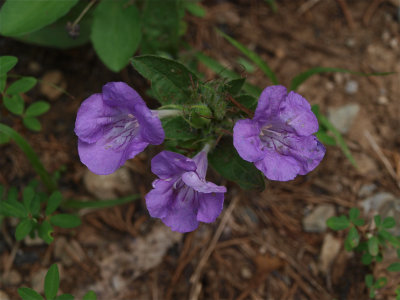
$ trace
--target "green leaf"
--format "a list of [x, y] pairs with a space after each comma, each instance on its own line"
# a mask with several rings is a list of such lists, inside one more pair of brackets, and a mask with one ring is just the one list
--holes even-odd
[[38, 232], [39, 236], [48, 244], [51, 244], [54, 239], [52, 235], [53, 231], [54, 231], [50, 223], [46, 220], [44, 220], [42, 224], [40, 224]]
[[388, 217], [384, 219], [382, 224], [382, 228], [387, 229], [388, 229], [392, 228], [396, 226], [396, 222], [394, 218], [392, 217]]
[[381, 217], [380, 215], [376, 215], [375, 217], [374, 215], [374, 220], [376, 227], [380, 227], [381, 225]]
[[39, 215], [40, 211], [40, 206], [41, 202], [40, 201], [40, 197], [37, 195], [35, 195], [31, 204], [30, 211], [32, 215], [32, 216], [37, 217]]
[[146, 54], [153, 54], [162, 51], [175, 55], [178, 49], [178, 45], [181, 32], [182, 21], [181, 21], [184, 15], [184, 6], [180, 0], [158, 1], [160, 0], [145, 0], [142, 13], [143, 31], [143, 38], [141, 44], [141, 53]]
[[54, 191], [49, 197], [46, 209], [46, 216], [48, 216], [55, 212], [61, 203], [62, 199], [62, 196], [60, 192], [58, 191]]
[[[240, 75], [228, 69], [210, 57], [200, 52], [199, 52], [195, 54], [196, 58], [207, 67], [222, 77], [224, 77], [230, 79], [240, 79], [241, 77]], [[258, 87], [250, 84], [246, 82], [243, 86], [244, 91], [255, 97], [259, 97], [262, 91], [263, 90]]]
[[14, 186], [12, 187], [8, 190], [7, 199], [7, 201], [12, 202], [17, 202], [18, 200], [18, 191], [16, 187]]
[[234, 98], [235, 100], [250, 110], [253, 111], [255, 110], [258, 104], [258, 100], [254, 97], [253, 96], [244, 94], [245, 95], [241, 95]]
[[245, 78], [240, 78], [238, 79], [234, 79], [226, 83], [226, 86], [227, 92], [233, 96], [237, 95], [239, 93], [243, 86], [245, 82]]
[[278, 85], [278, 81], [275, 74], [274, 73], [268, 65], [260, 56], [243, 45], [234, 39], [223, 32], [217, 29], [217, 32], [230, 42], [230, 43], [240, 51], [247, 57], [252, 61], [261, 69], [274, 85]]
[[198, 3], [197, 3], [190, 1], [185, 1], [184, 3], [186, 11], [187, 9], [188, 11], [188, 12], [197, 17], [203, 18], [206, 14], [206, 10]]
[[321, 125], [328, 129], [333, 135], [336, 141], [336, 142], [349, 161], [353, 164], [353, 166], [357, 167], [357, 166], [356, 162], [349, 149], [342, 135], [328, 119], [318, 111], [317, 107], [319, 106], [313, 104], [311, 108], [313, 112], [316, 116], [320, 125]]
[[19, 94], [11, 96], [5, 96], [3, 99], [3, 103], [6, 108], [11, 112], [17, 115], [22, 115], [24, 108], [24, 101], [23, 99]]
[[371, 255], [374, 256], [378, 255], [379, 251], [379, 242], [377, 237], [375, 235], [368, 240], [368, 250]]
[[398, 249], [397, 252], [397, 257], [400, 258], [400, 249]]
[[2, 26], [0, 28], [0, 34], [7, 36], [19, 36], [39, 29], [47, 25], [52, 23], [67, 13], [79, 0], [70, 0], [56, 1], [52, 0], [30, 1], [8, 0], [3, 5], [0, 12], [0, 17]]
[[367, 265], [371, 264], [372, 260], [373, 260], [373, 256], [372, 256], [368, 253], [364, 253], [362, 256], [361, 260], [364, 265]]
[[156, 56], [148, 55], [144, 56], [133, 57], [131, 61], [134, 68], [144, 77], [151, 81], [153, 91], [156, 97], [163, 105], [168, 104], [189, 104], [194, 102], [191, 98], [192, 89], [198, 86], [198, 80], [195, 74], [190, 71], [183, 65], [176, 61]]
[[90, 41], [90, 34], [93, 18], [93, 10], [90, 9], [79, 22], [78, 26], [79, 28], [79, 36], [70, 37], [66, 25], [76, 20], [86, 7], [90, 5], [90, 1], [78, 1], [78, 3], [65, 15], [61, 18], [57, 19], [57, 21], [42, 28], [36, 31], [16, 37], [20, 40], [26, 43], [34, 44], [43, 46], [64, 49], [70, 48], [82, 45]]
[[[358, 246], [360, 239], [358, 232], [356, 228], [352, 226], [349, 231], [347, 237], [348, 242], [351, 247], [351, 249], [353, 249]], [[371, 254], [372, 256], [372, 253]]]
[[30, 211], [31, 203], [35, 195], [35, 192], [33, 188], [28, 186], [23, 191], [23, 203], [25, 207], [28, 211]]
[[6, 135], [4, 133], [0, 132], [0, 145], [3, 144], [8, 143], [10, 140], [10, 138]]
[[63, 294], [59, 296], [54, 300], [74, 300], [74, 296], [70, 294]]
[[31, 231], [33, 227], [33, 221], [30, 219], [23, 219], [18, 225], [16, 228], [15, 235], [16, 240], [19, 241], [25, 238]]
[[388, 271], [393, 272], [400, 272], [400, 262], [394, 262], [396, 263], [392, 263], [387, 269]]
[[357, 208], [354, 207], [349, 210], [349, 217], [351, 222], [355, 221], [359, 216], [360, 214], [360, 210]]
[[28, 212], [22, 203], [15, 201], [12, 202], [8, 201], [1, 201], [0, 204], [0, 214], [4, 215], [5, 216], [11, 216], [19, 218], [24, 218], [28, 216]]
[[382, 287], [386, 286], [387, 282], [387, 278], [385, 277], [381, 277], [379, 278], [378, 278], [374, 285], [375, 288], [377, 289], [384, 288]]
[[29, 129], [33, 131], [39, 131], [41, 130], [41, 126], [40, 122], [37, 118], [33, 117], [24, 117], [23, 120], [23, 124]]
[[23, 300], [44, 300], [44, 298], [39, 294], [35, 291], [29, 288], [21, 287], [23, 288], [18, 288], [18, 293]]
[[319, 141], [325, 145], [333, 146], [337, 145], [336, 142], [335, 138], [331, 137], [324, 129], [320, 128], [318, 132], [315, 135]]
[[14, 82], [7, 88], [6, 93], [6, 94], [11, 95], [19, 94], [20, 93], [24, 93], [30, 90], [36, 85], [37, 81], [37, 79], [33, 77], [22, 77], [22, 78]]
[[338, 217], [332, 217], [328, 219], [326, 223], [328, 227], [332, 229], [337, 231], [346, 229], [347, 228], [350, 226], [350, 222], [346, 216], [344, 215], [342, 215]]
[[389, 232], [385, 230], [379, 230], [378, 233], [382, 238], [386, 240], [391, 244], [396, 247], [400, 247], [400, 240], [392, 234]]
[[[0, 75], [3, 75], [10, 71], [13, 67], [17, 64], [18, 60], [16, 57], [12, 56], [1, 56], [0, 59]], [[0, 14], [1, 16], [1, 12]]]
[[55, 298], [57, 294], [59, 287], [59, 273], [57, 264], [52, 264], [47, 273], [45, 277], [44, 288], [45, 295], [47, 300], [51, 300]]
[[79, 226], [81, 223], [81, 221], [79, 217], [75, 215], [69, 214], [59, 214], [52, 216], [50, 219], [51, 224], [62, 228], [73, 228]]
[[42, 101], [37, 101], [32, 104], [26, 109], [25, 114], [26, 117], [35, 117], [43, 114], [49, 110], [50, 109], [50, 105], [48, 102]]
[[188, 123], [183, 117], [180, 116], [176, 117], [162, 119], [162, 125], [165, 133], [165, 137], [168, 139], [185, 140], [191, 139], [195, 136], [197, 135], [197, 130], [191, 127]]
[[367, 274], [365, 277], [365, 283], [368, 288], [372, 287], [374, 283], [374, 278], [372, 274]]
[[278, 10], [277, 5], [275, 0], [264, 0], [270, 7], [274, 13], [277, 13]]
[[88, 291], [84, 296], [82, 300], [97, 300], [97, 297], [94, 291]]
[[361, 218], [354, 220], [353, 223], [354, 225], [359, 226], [363, 226], [365, 224], [365, 220]]
[[62, 206], [66, 208], [73, 208], [77, 209], [88, 208], [104, 208], [111, 207], [128, 203], [141, 198], [140, 194], [136, 194], [134, 195], [120, 198], [108, 200], [89, 201], [73, 200], [67, 200]]
[[295, 90], [304, 82], [313, 75], [323, 73], [333, 73], [331, 72], [340, 73], [348, 73], [361, 76], [383, 76], [387, 75], [394, 74], [394, 72], [386, 72], [368, 73], [370, 74], [360, 72], [356, 72], [344, 69], [339, 68], [325, 67], [314, 67], [303, 72], [293, 78], [290, 85], [290, 90]]
[[7, 78], [7, 76], [3, 74], [2, 76], [0, 73], [0, 93], [3, 93], [6, 86]]
[[101, 1], [95, 9], [91, 35], [91, 40], [96, 52], [105, 65], [112, 71], [117, 72], [123, 68], [129, 63], [129, 59], [133, 56], [138, 47], [141, 37], [141, 25], [139, 13], [135, 5], [131, 5], [127, 6], [127, 1]]
[[233, 181], [240, 185], [241, 188], [246, 189], [251, 189], [262, 190], [265, 188], [264, 179], [260, 172], [253, 164], [243, 160], [238, 154], [233, 146], [232, 139], [228, 138], [221, 140], [217, 147], [207, 156], [212, 167], [225, 178]]

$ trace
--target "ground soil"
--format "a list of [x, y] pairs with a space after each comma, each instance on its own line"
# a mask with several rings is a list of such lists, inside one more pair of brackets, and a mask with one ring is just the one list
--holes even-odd
[[[362, 77], [355, 75], [330, 73], [311, 77], [298, 91], [313, 104], [319, 104], [322, 113], [349, 103], [359, 104], [360, 110], [345, 138], [359, 165], [358, 170], [348, 161], [338, 147], [329, 147], [325, 159], [315, 171], [289, 182], [268, 182], [264, 192], [243, 192], [234, 184], [216, 179], [229, 186], [223, 214], [214, 224], [203, 224], [195, 232], [183, 235], [171, 233], [166, 227], [149, 217], [142, 198], [132, 203], [103, 210], [82, 212], [83, 224], [77, 229], [56, 231], [54, 245], [16, 243], [12, 235], [15, 222], [7, 219], [3, 222], [0, 249], [0, 272], [18, 272], [16, 281], [9, 283], [0, 282], [0, 288], [12, 299], [18, 299], [16, 288], [23, 286], [33, 286], [37, 274], [48, 268], [51, 263], [58, 262], [61, 270], [61, 291], [81, 297], [86, 290], [93, 289], [101, 300], [114, 299], [368, 299], [368, 292], [364, 283], [364, 275], [372, 271], [378, 277], [383, 271], [375, 266], [370, 269], [362, 265], [359, 257], [343, 250], [344, 235], [327, 230], [319, 233], [304, 232], [302, 219], [320, 204], [333, 204], [336, 214], [346, 213], [350, 207], [358, 207], [363, 199], [359, 192], [362, 187], [374, 183], [376, 190], [399, 196], [400, 164], [400, 82], [398, 74], [381, 77]], [[398, 1], [326, 0], [277, 1], [279, 9], [275, 14], [263, 0], [214, 1], [203, 2], [208, 14], [203, 19], [187, 15], [188, 29], [185, 38], [192, 46], [247, 77], [251, 83], [263, 87], [272, 84], [261, 71], [246, 72], [238, 61], [241, 54], [214, 31], [217, 26], [260, 55], [276, 73], [281, 83], [287, 86], [292, 77], [310, 67], [335, 67], [364, 72], [400, 72], [400, 40], [399, 5]], [[51, 100], [37, 88], [25, 97], [26, 102], [45, 98], [52, 103], [50, 112], [42, 117], [43, 129], [40, 133], [30, 133], [17, 119], [7, 114], [4, 120], [24, 135], [39, 154], [47, 169], [52, 172], [64, 168], [60, 182], [61, 191], [66, 198], [94, 199], [86, 181], [87, 169], [79, 162], [73, 130], [77, 109], [82, 101], [110, 81], [125, 81], [144, 95], [149, 84], [129, 66], [116, 75], [104, 67], [89, 45], [65, 51], [32, 46], [2, 37], [0, 41], [0, 55], [16, 55], [20, 60], [13, 73], [41, 77], [55, 70], [60, 72], [67, 92]], [[23, 155], [13, 143], [0, 147], [0, 184], [22, 187], [36, 175]], [[126, 171], [130, 177], [131, 191], [145, 196], [154, 178], [149, 169], [149, 160], [160, 149], [150, 148], [127, 164]], [[321, 248], [328, 235], [340, 242], [340, 250], [328, 259], [328, 268], [321, 270]], [[377, 293], [377, 299], [394, 299], [394, 289], [400, 282], [396, 276], [389, 274], [389, 285]], [[358, 91], [349, 93], [345, 87], [350, 80], [358, 83]], [[206, 74], [208, 80], [217, 76], [201, 64], [198, 69]], [[381, 150], [376, 152], [365, 135], [367, 131]], [[111, 185], [111, 192], [119, 197], [127, 194]], [[145, 98], [151, 107], [157, 105], [153, 99]], [[388, 160], [389, 168], [382, 163], [382, 156]]]

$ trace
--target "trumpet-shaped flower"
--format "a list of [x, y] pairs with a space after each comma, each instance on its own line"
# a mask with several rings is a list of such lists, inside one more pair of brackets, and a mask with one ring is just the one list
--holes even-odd
[[152, 144], [157, 145], [162, 143], [165, 135], [160, 120], [157, 115], [157, 113], [150, 110], [137, 92], [125, 83], [121, 82], [110, 82], [103, 86], [102, 94], [94, 94], [85, 100], [81, 105], [78, 112], [75, 125], [75, 132], [78, 137], [78, 150], [81, 161], [94, 173], [101, 175], [112, 173], [125, 163], [125, 161], [132, 158], [145, 149], [148, 144]]
[[304, 175], [311, 171], [321, 162], [326, 150], [313, 134], [318, 131], [318, 122], [307, 100], [293, 91], [288, 94], [286, 88], [282, 86], [272, 86], [265, 88], [259, 99], [257, 108], [253, 119], [246, 119], [237, 121], [234, 127], [233, 133], [234, 145], [239, 154], [243, 159], [254, 163], [256, 167], [264, 173], [266, 177], [272, 180], [285, 181], [293, 179], [298, 175]]
[[151, 164], [152, 172], [160, 178], [153, 181], [153, 188], [146, 196], [146, 204], [149, 212], [152, 217], [159, 218], [174, 231], [183, 232], [189, 232], [195, 230], [201, 222], [209, 223], [214, 221], [222, 211], [224, 198], [224, 194], [227, 189], [223, 186], [218, 186], [205, 180], [206, 173], [208, 164], [206, 151], [201, 151], [192, 159], [186, 157], [177, 153], [167, 151], [163, 151], [152, 159]]

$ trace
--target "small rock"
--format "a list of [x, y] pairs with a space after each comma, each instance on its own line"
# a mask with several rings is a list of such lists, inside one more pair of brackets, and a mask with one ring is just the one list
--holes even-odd
[[128, 168], [122, 167], [115, 172], [109, 175], [97, 175], [87, 170], [84, 176], [84, 182], [87, 190], [100, 199], [110, 199], [133, 193], [135, 192], [133, 188], [132, 179], [130, 174]]
[[61, 259], [62, 263], [66, 266], [70, 266], [73, 264], [73, 260], [70, 257], [66, 251], [66, 248], [68, 243], [66, 238], [62, 236], [61, 236], [56, 239], [55, 238], [54, 247], [54, 254], [55, 258]]
[[0, 282], [1, 282], [5, 285], [9, 285], [16, 286], [20, 284], [22, 280], [22, 278], [19, 272], [13, 269], [6, 273], [2, 274], [2, 275], [0, 278]]
[[358, 194], [359, 197], [364, 197], [368, 196], [373, 193], [376, 189], [378, 187], [374, 184], [365, 184], [359, 189]]
[[343, 74], [339, 73], [334, 73], [334, 81], [338, 84], [342, 84], [344, 79], [344, 78]]
[[378, 97], [378, 103], [382, 105], [387, 105], [389, 102], [388, 98], [386, 96], [382, 95]]
[[325, 235], [325, 236], [321, 250], [320, 256], [319, 257], [318, 268], [322, 273], [326, 275], [328, 272], [334, 260], [339, 252], [341, 248], [341, 243], [340, 239], [335, 238], [332, 234], [329, 233]]
[[325, 83], [325, 86], [326, 90], [331, 91], [334, 89], [334, 85], [333, 82], [329, 81]]
[[324, 232], [326, 229], [326, 220], [331, 217], [335, 215], [335, 209], [333, 205], [329, 204], [324, 204], [316, 207], [310, 214], [303, 218], [303, 227], [306, 232]]
[[252, 277], [252, 273], [250, 269], [246, 267], [245, 267], [241, 269], [241, 274], [242, 278], [246, 279], [250, 279]]
[[44, 269], [40, 269], [34, 273], [31, 279], [31, 288], [35, 290], [35, 291], [39, 293], [43, 293], [44, 291], [44, 280], [48, 270], [43, 268]]
[[392, 49], [397, 50], [399, 45], [399, 43], [397, 39], [398, 38], [394, 38], [390, 40], [389, 44]]
[[390, 34], [388, 30], [384, 30], [381, 36], [383, 42], [385, 42], [385, 43], [389, 41], [390, 37]]
[[390, 202], [397, 198], [395, 198], [395, 196], [389, 193], [385, 192], [380, 192], [368, 198], [367, 198], [361, 202], [361, 206], [363, 207], [365, 214], [367, 214], [371, 211], [377, 212], [388, 202]]
[[354, 47], [356, 43], [354, 38], [348, 38], [347, 40], [346, 38], [345, 44], [348, 48], [352, 48]]
[[37, 246], [45, 244], [44, 240], [39, 237], [40, 236], [35, 236], [35, 238], [31, 238], [29, 235], [24, 238], [24, 242], [26, 246]]
[[328, 118], [329, 120], [339, 131], [340, 132], [344, 134], [348, 132], [352, 124], [360, 109], [359, 105], [354, 103], [355, 104], [350, 104], [334, 109], [329, 109], [328, 112]]
[[0, 290], [0, 300], [10, 300], [9, 296], [4, 292], [5, 291]]
[[40, 64], [38, 62], [32, 61], [31, 61], [28, 66], [28, 68], [31, 72], [36, 73], [40, 72], [42, 68]]
[[365, 175], [373, 176], [377, 169], [378, 168], [376, 163], [374, 159], [371, 158], [371, 157], [364, 153], [354, 153], [354, 155], [353, 155], [358, 167], [357, 170], [360, 174]]
[[57, 70], [53, 70], [45, 73], [40, 84], [40, 90], [42, 94], [46, 96], [51, 100], [55, 100], [60, 97], [67, 86], [67, 84], [61, 72]]
[[350, 80], [346, 82], [345, 88], [345, 92], [350, 95], [352, 95], [356, 93], [357, 93], [358, 89], [358, 84], [357, 82], [353, 80]]

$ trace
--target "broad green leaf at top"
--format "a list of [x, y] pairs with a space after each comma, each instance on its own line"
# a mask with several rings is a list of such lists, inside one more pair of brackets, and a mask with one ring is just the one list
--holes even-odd
[[11, 0], [7, 0], [1, 8], [0, 13], [1, 26], [0, 27], [0, 34], [14, 37], [35, 31], [47, 25], [52, 23], [67, 13], [79, 0], [65, 0], [59, 1], [49, 0], [31, 1]]
[[127, 1], [100, 1], [94, 12], [91, 38], [95, 51], [106, 66], [112, 71], [117, 72], [123, 68], [129, 63], [129, 59], [133, 56], [138, 47], [141, 37], [141, 23], [139, 13], [135, 5], [129, 5]]

